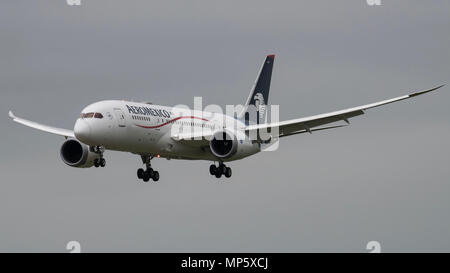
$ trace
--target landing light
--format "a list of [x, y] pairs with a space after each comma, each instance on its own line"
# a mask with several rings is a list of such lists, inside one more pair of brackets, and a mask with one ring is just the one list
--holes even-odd
[[160, 155], [158, 153], [157, 158], [160, 158]]

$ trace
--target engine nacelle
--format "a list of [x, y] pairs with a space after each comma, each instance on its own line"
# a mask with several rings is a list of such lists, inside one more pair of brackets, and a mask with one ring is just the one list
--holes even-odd
[[75, 139], [67, 139], [62, 145], [60, 151], [60, 155], [64, 163], [72, 167], [84, 168], [88, 168], [94, 166], [94, 159], [99, 158], [99, 154], [90, 151], [89, 146], [86, 145]]
[[231, 157], [236, 154], [236, 153], [238, 149], [238, 141], [235, 135], [228, 131], [219, 131], [214, 134], [209, 143], [210, 149], [213, 155], [219, 158], [227, 158]]

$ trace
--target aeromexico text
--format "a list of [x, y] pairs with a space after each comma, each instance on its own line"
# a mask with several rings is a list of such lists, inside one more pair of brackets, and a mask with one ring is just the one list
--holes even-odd
[[156, 109], [148, 107], [131, 106], [127, 105], [126, 104], [127, 110], [128, 108], [129, 113], [136, 114], [151, 116], [162, 117], [166, 118], [170, 118], [171, 117], [171, 113], [165, 110], [161, 109]]

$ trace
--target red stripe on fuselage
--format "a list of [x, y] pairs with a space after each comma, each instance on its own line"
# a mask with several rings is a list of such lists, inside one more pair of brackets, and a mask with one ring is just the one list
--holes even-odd
[[146, 126], [135, 124], [137, 126], [143, 128], [151, 129], [155, 128], [159, 128], [166, 125], [176, 121], [180, 119], [199, 119], [204, 121], [208, 121], [208, 120], [203, 118], [192, 116], [182, 116], [180, 117], [175, 118], [171, 120], [169, 120], [169, 121], [159, 125], [153, 126]]

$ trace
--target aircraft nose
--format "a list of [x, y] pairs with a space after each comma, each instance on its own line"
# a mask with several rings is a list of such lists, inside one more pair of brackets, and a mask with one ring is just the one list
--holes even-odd
[[87, 121], [86, 121], [82, 119], [78, 119], [74, 127], [74, 133], [77, 139], [83, 142], [87, 141], [91, 134], [91, 129]]

